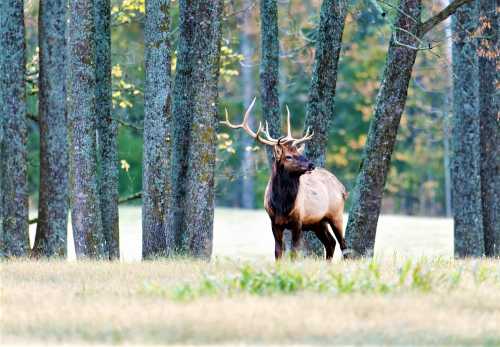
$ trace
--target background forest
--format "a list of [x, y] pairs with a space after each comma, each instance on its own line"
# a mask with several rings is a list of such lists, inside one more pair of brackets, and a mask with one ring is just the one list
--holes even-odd
[[[383, 202], [383, 212], [416, 215], [450, 215], [449, 145], [448, 128], [450, 118], [451, 68], [448, 25], [436, 27], [427, 38], [432, 49], [424, 50], [418, 54], [391, 164]], [[382, 74], [395, 11], [392, 4], [365, 0], [351, 7], [346, 20], [339, 66], [334, 120], [330, 130], [326, 161], [326, 167], [337, 175], [350, 192], [353, 188], [360, 164], [374, 102]], [[112, 68], [113, 102], [112, 117], [119, 121], [118, 146], [121, 169], [119, 173], [119, 191], [122, 199], [142, 191], [142, 171], [144, 100], [144, 17], [145, 5], [143, 0], [112, 0]], [[260, 36], [259, 5], [257, 1], [227, 1], [224, 6], [218, 115], [222, 116], [226, 107], [231, 117], [239, 119], [253, 97], [257, 95], [257, 105], [253, 113], [256, 119], [262, 120], [258, 82], [259, 78]], [[278, 1], [280, 50], [279, 88], [281, 112], [285, 115], [285, 103], [290, 109], [295, 133], [302, 132], [313, 61], [321, 1]], [[221, 206], [252, 208], [262, 207], [263, 195], [269, 172], [264, 149], [251, 142], [238, 132], [230, 132], [221, 125], [218, 131], [216, 177], [216, 205]], [[37, 25], [38, 1], [25, 1], [28, 86], [28, 115], [38, 115], [37, 62]], [[39, 135], [37, 122], [29, 122], [29, 189], [32, 207], [36, 207], [39, 181]], [[171, 5], [171, 30], [172, 48], [177, 46], [178, 3], [174, 0]], [[439, 1], [425, 2], [427, 11], [435, 11], [446, 5]], [[175, 75], [176, 52], [172, 52], [172, 70]]]

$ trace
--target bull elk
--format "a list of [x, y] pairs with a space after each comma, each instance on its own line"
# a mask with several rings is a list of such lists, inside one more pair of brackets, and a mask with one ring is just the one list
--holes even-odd
[[[330, 172], [322, 168], [315, 168], [313, 163], [303, 155], [304, 143], [312, 138], [313, 134], [307, 129], [306, 133], [302, 138], [294, 139], [291, 133], [290, 114], [287, 106], [287, 135], [276, 139], [270, 137], [268, 123], [264, 129], [261, 122], [256, 132], [249, 127], [249, 115], [256, 101], [255, 97], [251, 104], [246, 111], [241, 124], [232, 124], [229, 120], [228, 114], [226, 109], [226, 120], [221, 122], [231, 128], [236, 129], [242, 129], [259, 143], [273, 147], [273, 159], [272, 172], [265, 191], [264, 206], [271, 220], [273, 234], [275, 241], [275, 257], [278, 261], [284, 253], [283, 234], [285, 229], [290, 229], [292, 236], [292, 256], [296, 255], [299, 249], [303, 231], [312, 231], [325, 247], [327, 260], [332, 258], [336, 244], [335, 238], [339, 242], [341, 251], [345, 255], [346, 245], [343, 232], [343, 214], [344, 204], [348, 194], [341, 182]], [[329, 224], [335, 237], [328, 231]]]

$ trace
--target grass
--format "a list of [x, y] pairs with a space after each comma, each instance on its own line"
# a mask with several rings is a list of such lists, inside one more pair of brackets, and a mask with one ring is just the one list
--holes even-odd
[[217, 259], [210, 263], [185, 260], [126, 263], [41, 261], [13, 261], [1, 263], [0, 322], [3, 344], [52, 344], [56, 343], [83, 344], [201, 344], [317, 344], [490, 345], [500, 345], [500, 260], [451, 260], [444, 258], [394, 258], [326, 263], [321, 261], [306, 260], [276, 264], [265, 261], [232, 261], [228, 259]]
[[[199, 344], [316, 345], [324, 344], [419, 345], [500, 345], [500, 260], [452, 260], [452, 223], [451, 219], [382, 216], [379, 221], [374, 260], [339, 261], [339, 251], [333, 264], [322, 261], [304, 260], [293, 263], [286, 261], [276, 265], [273, 261], [273, 238], [265, 212], [219, 209], [215, 212], [213, 262], [207, 263], [184, 259], [165, 261], [140, 262], [141, 229], [140, 207], [125, 207], [120, 209], [120, 243], [122, 262], [28, 261], [23, 259], [0, 263], [0, 345], [111, 344], [157, 345], [166, 344]], [[74, 249], [69, 246], [69, 258], [74, 260]], [[69, 230], [69, 245], [73, 241]]]

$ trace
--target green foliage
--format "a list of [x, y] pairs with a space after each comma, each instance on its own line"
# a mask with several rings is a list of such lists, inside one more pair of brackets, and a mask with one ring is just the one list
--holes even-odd
[[155, 295], [168, 296], [177, 301], [190, 301], [202, 296], [225, 296], [248, 295], [260, 296], [281, 295], [291, 295], [301, 293], [322, 293], [332, 295], [385, 295], [411, 291], [422, 293], [443, 290], [448, 291], [458, 288], [464, 278], [463, 273], [465, 271], [474, 278], [477, 286], [488, 281], [500, 285], [497, 274], [494, 268], [485, 264], [476, 264], [465, 270], [461, 267], [451, 272], [442, 271], [451, 264], [445, 262], [433, 261], [423, 258], [415, 260], [408, 259], [400, 264], [388, 264], [375, 259], [344, 265], [333, 265], [313, 271], [309, 271], [300, 264], [280, 263], [268, 266], [259, 266], [248, 264], [240, 266], [235, 273], [231, 273], [221, 276], [206, 274], [196, 283], [186, 283], [175, 286], [172, 290], [167, 291], [167, 287], [149, 285], [145, 287], [149, 294]]

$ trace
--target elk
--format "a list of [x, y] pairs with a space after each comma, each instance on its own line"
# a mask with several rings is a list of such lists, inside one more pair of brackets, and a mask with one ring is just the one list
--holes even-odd
[[[326, 259], [330, 260], [333, 256], [336, 244], [335, 237], [344, 256], [347, 247], [343, 232], [343, 214], [344, 204], [348, 194], [342, 183], [330, 172], [322, 168], [315, 168], [314, 164], [303, 155], [304, 143], [313, 137], [308, 128], [305, 135], [301, 138], [296, 139], [291, 135], [290, 113], [287, 106], [287, 135], [276, 139], [270, 136], [267, 121], [264, 129], [261, 122], [256, 132], [249, 127], [249, 115], [256, 101], [255, 97], [245, 113], [241, 124], [232, 124], [229, 120], [228, 114], [226, 109], [226, 120], [220, 123], [234, 129], [242, 129], [249, 135], [258, 142], [273, 148], [273, 157], [272, 172], [265, 191], [264, 206], [270, 218], [275, 242], [275, 259], [279, 260], [284, 252], [283, 234], [285, 229], [290, 230], [292, 235], [292, 257], [295, 257], [300, 247], [303, 231], [312, 231], [325, 247]], [[332, 228], [335, 239], [328, 229], [328, 224]]]

